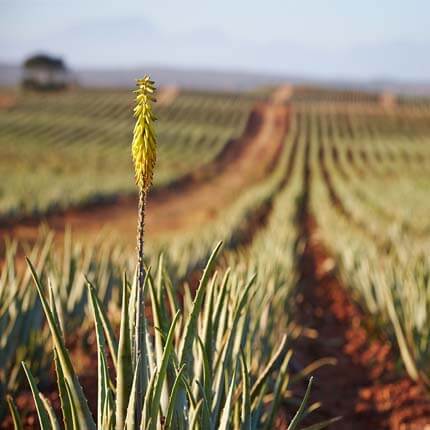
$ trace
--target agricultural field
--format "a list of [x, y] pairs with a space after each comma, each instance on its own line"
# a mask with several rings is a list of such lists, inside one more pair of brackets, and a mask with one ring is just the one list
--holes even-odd
[[[154, 105], [157, 158], [152, 188], [143, 180], [134, 184], [131, 151], [134, 97], [130, 90], [78, 90], [42, 95], [4, 90], [0, 95], [0, 402], [0, 429], [36, 428], [40, 419], [43, 428], [65, 428], [230, 429], [422, 429], [430, 425], [430, 100], [364, 92], [287, 85], [248, 93], [216, 93], [168, 88], [159, 90]], [[144, 82], [139, 89], [136, 116], [143, 129], [151, 122], [152, 86]], [[135, 128], [133, 144], [139, 143], [142, 129]], [[138, 256], [134, 251], [138, 219]]]
[[[0, 139], [1, 175], [3, 179], [0, 190], [1, 199], [0, 216], [4, 219], [26, 215], [34, 215], [99, 201], [112, 200], [115, 196], [133, 194], [134, 188], [127, 150], [133, 125], [132, 114], [133, 94], [126, 91], [87, 91], [41, 95], [21, 93], [2, 97], [11, 100], [9, 106], [1, 110], [0, 121], [1, 134]], [[218, 156], [229, 141], [241, 135], [255, 101], [253, 96], [246, 97], [235, 94], [216, 94], [182, 91], [169, 103], [169, 96], [162, 96], [156, 112], [158, 118], [157, 131], [160, 142], [160, 161], [154, 187], [164, 187], [188, 175], [199, 167], [205, 166]]]

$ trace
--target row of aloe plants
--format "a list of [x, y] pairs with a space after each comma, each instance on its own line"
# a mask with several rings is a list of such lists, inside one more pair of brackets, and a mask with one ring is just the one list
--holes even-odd
[[[22, 267], [22, 253], [28, 253], [43, 281], [48, 282], [53, 291], [62, 329], [69, 333], [74, 332], [88, 324], [88, 310], [84, 274], [93, 282], [100, 286], [98, 292], [100, 299], [105, 305], [119, 303], [118, 294], [122, 271], [129, 266], [128, 256], [121, 247], [106, 241], [97, 242], [91, 246], [84, 246], [74, 242], [70, 231], [66, 231], [63, 246], [54, 245], [55, 238], [51, 232], [42, 232], [35, 245], [30, 249], [22, 248], [18, 242], [6, 242], [5, 258], [0, 277], [0, 330], [2, 334], [0, 341], [0, 398], [4, 401], [5, 393], [14, 391], [21, 386], [23, 381], [20, 362], [24, 360], [32, 363], [33, 370], [39, 375], [46, 375], [50, 357], [49, 333], [44, 320], [42, 307], [29, 272]], [[4, 411], [4, 403], [0, 401], [0, 416]]]

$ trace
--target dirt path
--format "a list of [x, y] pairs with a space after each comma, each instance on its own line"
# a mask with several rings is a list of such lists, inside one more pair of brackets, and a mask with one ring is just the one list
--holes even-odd
[[16, 96], [13, 94], [8, 94], [6, 91], [4, 94], [0, 94], [0, 110], [7, 109], [14, 107], [16, 104]]
[[284, 104], [291, 100], [294, 90], [294, 89], [293, 85], [289, 84], [285, 84], [276, 89], [273, 93], [271, 97], [271, 100], [276, 104]]
[[178, 95], [179, 93], [179, 88], [176, 86], [164, 86], [166, 87], [161, 87], [157, 95], [157, 105], [160, 106], [167, 106], [171, 104]]
[[334, 357], [338, 363], [334, 366], [325, 366], [314, 372], [315, 382], [312, 395], [314, 400], [322, 402], [322, 407], [313, 417], [320, 420], [343, 415], [342, 420], [330, 427], [332, 429], [349, 429], [353, 430], [376, 429], [424, 429], [426, 425], [430, 425], [430, 401], [424, 390], [408, 378], [399, 376], [394, 357], [395, 352], [389, 342], [378, 336], [370, 336], [365, 315], [351, 299], [349, 294], [333, 272], [334, 263], [320, 239], [316, 222], [309, 212], [310, 172], [309, 166], [306, 162], [304, 174], [304, 194], [298, 214], [298, 222], [302, 237], [305, 242], [305, 250], [299, 262], [300, 278], [298, 299], [298, 321], [304, 326], [315, 329], [319, 336], [315, 339], [300, 338], [295, 347], [298, 363], [306, 364], [317, 359], [328, 357]]
[[[242, 137], [229, 143], [226, 150], [210, 165], [167, 189], [155, 193], [149, 198], [146, 225], [147, 237], [152, 238], [177, 231], [185, 231], [194, 229], [213, 219], [235, 200], [240, 193], [263, 179], [273, 168], [282, 149], [289, 122], [288, 106], [270, 103], [260, 103], [253, 109]], [[120, 198], [117, 202], [68, 211], [64, 213], [50, 215], [40, 220], [27, 220], [0, 227], [0, 237], [6, 234], [20, 239], [35, 240], [41, 221], [57, 232], [59, 240], [66, 225], [70, 225], [76, 237], [90, 240], [102, 230], [109, 234], [117, 235], [125, 243], [134, 244], [137, 201], [134, 197]]]

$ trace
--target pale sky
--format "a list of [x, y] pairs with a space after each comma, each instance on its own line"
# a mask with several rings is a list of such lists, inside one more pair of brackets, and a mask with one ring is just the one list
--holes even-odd
[[312, 0], [266, 0], [262, 1], [228, 0], [207, 1], [201, 0], [134, 0], [110, 2], [106, 0], [0, 0], [0, 62], [20, 62], [26, 56], [36, 51], [42, 51], [63, 56], [72, 67], [100, 67], [123, 68], [148, 64], [166, 66], [207, 68], [225, 70], [241, 70], [322, 77], [392, 78], [430, 80], [430, 2], [425, 0]]

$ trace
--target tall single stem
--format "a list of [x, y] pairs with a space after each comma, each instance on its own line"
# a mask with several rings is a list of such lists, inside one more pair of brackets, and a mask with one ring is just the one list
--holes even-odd
[[139, 363], [140, 369], [138, 372], [138, 377], [136, 391], [135, 416], [137, 426], [139, 426], [141, 421], [144, 393], [147, 384], [148, 376], [147, 360], [145, 342], [145, 334], [144, 295], [145, 272], [144, 259], [144, 221], [146, 201], [146, 190], [140, 187], [139, 194], [138, 219], [137, 230], [137, 254], [138, 258], [137, 265], [137, 304], [135, 327], [135, 364]]
[[137, 266], [138, 288], [143, 290], [144, 281], [145, 277], [144, 256], [144, 220], [145, 216], [146, 196], [146, 192], [142, 187], [139, 191], [138, 219], [137, 228], [137, 242], [138, 268]]

